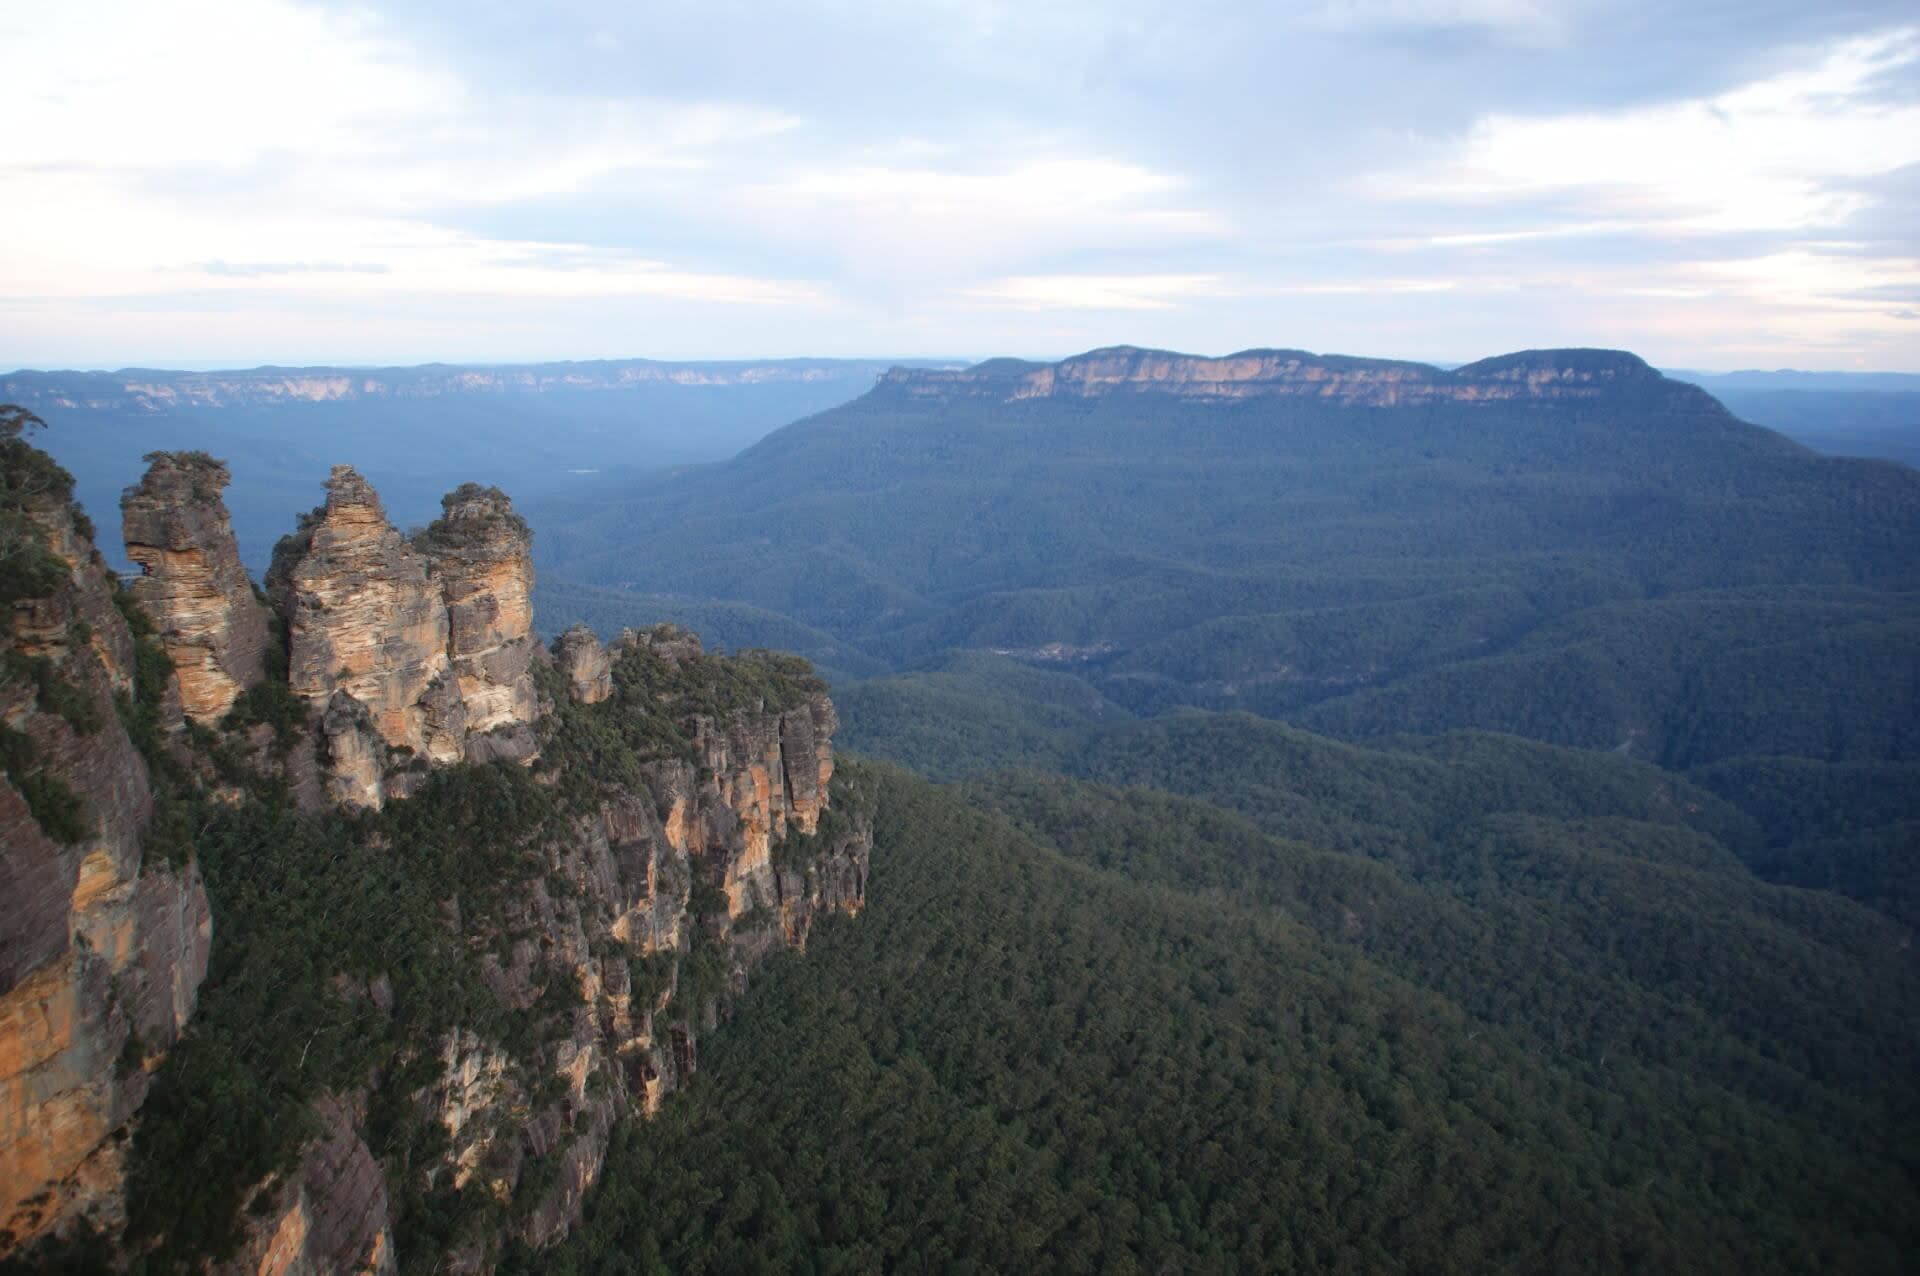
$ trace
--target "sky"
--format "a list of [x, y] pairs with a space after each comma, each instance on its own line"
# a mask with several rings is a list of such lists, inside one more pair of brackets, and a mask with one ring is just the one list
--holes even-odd
[[1920, 371], [1920, 12], [1911, 1], [1849, 4], [1782, 0], [1304, 0], [1300, 3], [1120, 0], [850, 0], [624, 3], [416, 0], [391, 6], [256, 0], [66, 0], [0, 6], [0, 368], [824, 356], [1051, 357], [1122, 342], [1214, 354], [1261, 345], [1450, 362], [1538, 346], [1622, 346], [1663, 367]]

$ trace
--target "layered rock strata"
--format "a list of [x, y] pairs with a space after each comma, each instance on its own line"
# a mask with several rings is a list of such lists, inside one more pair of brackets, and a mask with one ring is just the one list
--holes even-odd
[[455, 690], [448, 650], [449, 627], [446, 605], [425, 561], [387, 521], [373, 488], [349, 466], [335, 466], [327, 483], [327, 502], [277, 551], [267, 587], [287, 624], [290, 688], [312, 704], [325, 705], [341, 691], [368, 710], [374, 731], [388, 747], [444, 764], [464, 758], [466, 721]]
[[[85, 1224], [112, 1240], [124, 1225], [125, 1136], [163, 1055], [184, 1030], [207, 966], [213, 924], [190, 846], [145, 847], [157, 792], [115, 703], [129, 704], [173, 813], [260, 801], [279, 811], [378, 806], [426, 781], [430, 764], [511, 759], [539, 768], [505, 788], [547, 814], [513, 834], [476, 826], [474, 840], [510, 838], [513, 881], [469, 880], [429, 906], [473, 980], [520, 1028], [505, 1033], [496, 1014], [412, 1033], [389, 978], [316, 967], [365, 1024], [393, 1016], [395, 1052], [349, 1085], [311, 1098], [310, 1136], [237, 1196], [237, 1248], [207, 1271], [247, 1275], [394, 1271], [408, 1200], [453, 1200], [439, 1270], [487, 1272], [510, 1239], [537, 1248], [559, 1241], [578, 1218], [621, 1118], [648, 1115], [697, 1067], [699, 1035], [717, 1025], [759, 961], [782, 948], [802, 948], [821, 917], [861, 911], [872, 839], [869, 815], [832, 804], [834, 709], [802, 661], [725, 661], [673, 626], [624, 633], [611, 647], [576, 629], [545, 652], [530, 639], [528, 534], [500, 492], [464, 487], [447, 497], [444, 516], [409, 544], [387, 525], [371, 488], [344, 466], [328, 482], [328, 499], [278, 551], [270, 587], [287, 620], [291, 695], [234, 699], [278, 663], [251, 656], [259, 605], [234, 577], [217, 462], [163, 457], [125, 505], [169, 660], [142, 658], [106, 570], [62, 493], [30, 511], [58, 566], [45, 593], [14, 602], [4, 617], [8, 677], [1, 682], [0, 891], [0, 1254]], [[376, 1157], [368, 1114], [439, 1127], [418, 1156]], [[209, 694], [193, 702], [206, 731], [185, 732], [179, 684], [192, 678]], [[385, 851], [392, 827], [355, 825]], [[600, 765], [609, 740], [625, 760]]]
[[429, 574], [439, 584], [448, 615], [448, 653], [459, 695], [465, 707], [469, 757], [477, 762], [502, 757], [521, 759], [531, 756], [537, 705], [530, 665], [533, 652], [531, 534], [525, 522], [515, 514], [506, 495], [497, 488], [467, 484], [443, 498], [443, 517], [428, 527], [416, 544], [428, 554]]
[[917, 398], [982, 397], [1008, 401], [1059, 397], [1095, 398], [1128, 393], [1164, 393], [1190, 398], [1225, 400], [1282, 396], [1381, 407], [1442, 403], [1490, 403], [1520, 400], [1585, 400], [1618, 393], [1623, 386], [1639, 386], [1671, 395], [1710, 400], [1699, 388], [1669, 381], [1634, 355], [1604, 350], [1529, 351], [1492, 358], [1451, 370], [1410, 362], [1317, 355], [1297, 350], [1251, 350], [1216, 358], [1126, 347], [1099, 349], [1050, 365], [1001, 358], [960, 370], [896, 368], [880, 379], [881, 390]]
[[178, 678], [182, 708], [186, 716], [199, 723], [215, 722], [227, 713], [242, 692], [264, 680], [269, 639], [268, 612], [258, 601], [242, 566], [221, 493], [229, 481], [225, 465], [202, 453], [155, 453], [141, 482], [122, 494], [123, 528], [127, 555], [144, 573], [130, 588], [155, 623]]
[[[0, 687], [0, 1018], [0, 1252], [80, 1222], [111, 1229], [121, 1217], [121, 1135], [146, 1094], [149, 1078], [190, 1017], [207, 967], [211, 929], [207, 898], [195, 867], [142, 854], [153, 807], [148, 768], [116, 714], [115, 693], [135, 694], [135, 641], [113, 598], [113, 579], [58, 489], [1, 512], [11, 534], [32, 536], [53, 555], [47, 591], [15, 599], [0, 617], [0, 651], [7, 661]], [[177, 694], [159, 713], [178, 716]], [[27, 463], [10, 448], [6, 465]]]
[[[562, 988], [566, 1009], [538, 1060], [516, 1055], [481, 1034], [460, 1029], [438, 1043], [434, 1080], [411, 1100], [446, 1137], [436, 1162], [412, 1171], [481, 1200], [528, 1202], [510, 1224], [512, 1238], [537, 1249], [560, 1241], [578, 1219], [620, 1119], [649, 1116], [697, 1067], [699, 1035], [718, 1024], [728, 998], [744, 992], [751, 970], [774, 951], [802, 947], [821, 917], [856, 914], [863, 908], [872, 834], [868, 815], [831, 806], [833, 708], [823, 693], [808, 692], [781, 702], [689, 715], [678, 724], [695, 743], [691, 756], [658, 756], [643, 763], [639, 782], [613, 788], [546, 851], [545, 869], [513, 892], [509, 914], [494, 923], [512, 942], [500, 945], [455, 913], [464, 940], [482, 951], [480, 978], [504, 1006], [545, 1005]], [[394, 1227], [386, 1190], [371, 1187], [353, 1131], [339, 1126], [344, 1102], [329, 1095], [316, 1108], [324, 1133], [305, 1146], [297, 1173], [259, 1186], [272, 1206], [251, 1223], [241, 1257], [222, 1271], [381, 1271]], [[647, 658], [697, 679], [703, 654], [693, 635], [664, 626], [625, 633], [608, 649], [581, 630], [554, 643], [591, 667]], [[504, 1238], [475, 1217], [440, 1258], [450, 1274], [490, 1271]], [[606, 728], [644, 707], [617, 699], [613, 678], [579, 687], [564, 675], [564, 655], [549, 688], [588, 705]], [[373, 1014], [391, 1011], [391, 998], [377, 984], [353, 991]]]
[[445, 497], [443, 515], [412, 544], [387, 522], [373, 487], [348, 466], [335, 466], [326, 486], [328, 500], [277, 548], [266, 586], [287, 625], [290, 690], [314, 707], [326, 748], [329, 797], [348, 806], [376, 807], [411, 790], [422, 765], [501, 759], [529, 762], [536, 751], [532, 729], [538, 710], [531, 677], [531, 534], [499, 490], [468, 485]]

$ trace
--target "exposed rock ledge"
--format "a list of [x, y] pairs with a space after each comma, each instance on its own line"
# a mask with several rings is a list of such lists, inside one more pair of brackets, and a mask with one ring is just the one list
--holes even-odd
[[1521, 400], [1576, 400], [1596, 398], [1629, 386], [1712, 399], [1695, 387], [1667, 380], [1635, 355], [1618, 351], [1579, 349], [1525, 351], [1484, 360], [1449, 371], [1421, 363], [1318, 355], [1296, 350], [1249, 350], [1217, 358], [1127, 347], [1099, 349], [1049, 365], [999, 358], [959, 371], [895, 368], [880, 379], [879, 391], [917, 398], [987, 398], [1005, 401], [1065, 397], [1094, 398], [1120, 393], [1165, 393], [1187, 398], [1221, 400], [1287, 396], [1384, 407], [1441, 402], [1482, 403]]

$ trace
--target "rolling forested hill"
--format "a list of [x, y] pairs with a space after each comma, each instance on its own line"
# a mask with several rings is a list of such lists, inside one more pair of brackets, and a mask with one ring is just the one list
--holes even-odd
[[[1122, 350], [1044, 366], [1002, 361], [964, 373], [900, 372], [858, 401], [784, 428], [731, 461], [535, 510], [550, 572], [601, 586], [561, 614], [690, 619], [719, 602], [753, 611], [755, 637], [777, 619], [817, 634], [803, 648], [858, 685], [843, 696], [852, 736], [943, 775], [1007, 756], [1009, 739], [1046, 736], [1080, 716], [1151, 715], [1182, 707], [1246, 710], [1351, 739], [1472, 728], [1621, 753], [1685, 772], [1767, 813], [1769, 850], [1753, 859], [1784, 880], [1845, 882], [1862, 897], [1900, 896], [1912, 813], [1873, 802], [1805, 807], [1805, 776], [1874, 774], [1876, 785], [1920, 789], [1920, 472], [1890, 462], [1824, 457], [1734, 417], [1709, 396], [1619, 353], [1538, 351], [1456, 370], [1256, 351], [1216, 362]], [[1055, 675], [1049, 691], [1009, 687], [1008, 661]], [[1833, 838], [1857, 834], [1877, 851], [1831, 856]], [[1238, 361], [1258, 369], [1237, 381], [1204, 370]]]
[[[1088, 398], [961, 393], [910, 373], [855, 402], [783, 429], [728, 463], [605, 490], [599, 499], [536, 508], [545, 562], [557, 576], [654, 595], [653, 609], [720, 599], [790, 618], [894, 669], [914, 669], [955, 650], [991, 650], [1065, 669], [1138, 713], [1185, 704], [1299, 717], [1343, 734], [1472, 725], [1691, 765], [1751, 750], [1839, 760], [1909, 754], [1920, 578], [1920, 474], [1891, 463], [1818, 457], [1625, 356], [1592, 356], [1616, 375], [1596, 395], [1489, 402], [1442, 397], [1388, 406], [1311, 396], [1208, 397], [1155, 387]], [[1826, 716], [1807, 707], [1766, 741], [1723, 719], [1753, 683], [1835, 707]]]

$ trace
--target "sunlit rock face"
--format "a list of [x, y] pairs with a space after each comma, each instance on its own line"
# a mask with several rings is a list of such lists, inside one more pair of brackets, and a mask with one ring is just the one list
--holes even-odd
[[[0, 1257], [39, 1236], [85, 1221], [112, 1228], [123, 1215], [120, 1135], [144, 1098], [151, 1073], [176, 1040], [194, 1006], [207, 964], [212, 929], [207, 900], [196, 868], [142, 855], [152, 807], [147, 768], [116, 714], [114, 695], [133, 688], [134, 640], [113, 598], [112, 577], [62, 499], [31, 503], [28, 514], [67, 572], [51, 589], [0, 612], [0, 649], [41, 666], [70, 696], [57, 710], [41, 702], [30, 679], [0, 680], [0, 723], [7, 729], [8, 763], [0, 778]], [[30, 804], [29, 787], [62, 784], [78, 803], [67, 827]], [[177, 698], [163, 712], [178, 721]]]
[[465, 707], [469, 755], [478, 761], [506, 756], [525, 761], [535, 751], [531, 728], [538, 711], [530, 665], [533, 654], [531, 533], [500, 489], [467, 484], [443, 498], [443, 517], [424, 530], [415, 544], [427, 555], [430, 576], [439, 584], [448, 613], [450, 659], [459, 696]]
[[[372, 487], [348, 466], [336, 466], [327, 484], [327, 501], [277, 546], [266, 588], [286, 621], [290, 689], [313, 706], [329, 749], [329, 793], [337, 802], [374, 807], [412, 791], [423, 765], [506, 760], [529, 763], [538, 752], [532, 727], [540, 711], [530, 668], [533, 657], [531, 535], [503, 492], [468, 484], [443, 498], [443, 516], [409, 541], [388, 523]], [[353, 705], [365, 710], [365, 724], [354, 722]]]
[[256, 597], [242, 565], [221, 493], [228, 481], [226, 466], [200, 453], [155, 453], [142, 481], [122, 494], [123, 529], [128, 557], [142, 568], [143, 576], [131, 584], [132, 591], [157, 626], [159, 637], [176, 671], [183, 714], [198, 723], [216, 722], [225, 715], [242, 692], [264, 680], [269, 639], [268, 613]]
[[425, 561], [386, 520], [374, 489], [349, 466], [335, 466], [327, 483], [327, 501], [276, 553], [268, 587], [287, 622], [290, 687], [297, 695], [323, 706], [340, 690], [367, 708], [375, 732], [390, 748], [443, 763], [461, 760], [465, 751], [465, 721], [459, 714], [429, 714], [430, 694], [436, 685], [450, 685], [454, 677], [448, 653], [449, 624], [446, 605]]

